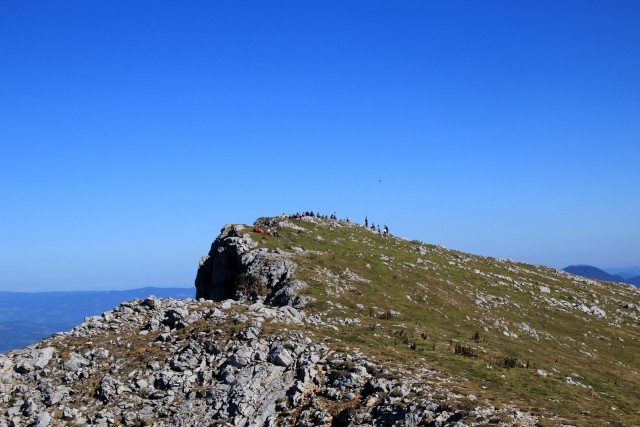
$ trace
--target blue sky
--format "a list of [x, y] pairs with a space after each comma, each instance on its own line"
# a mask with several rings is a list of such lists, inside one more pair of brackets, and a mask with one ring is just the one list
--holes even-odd
[[616, 268], [640, 265], [640, 169], [637, 164], [640, 152], [640, 3], [636, 1], [447, 1], [339, 1], [41, 2], [2, 1], [0, 11], [0, 290], [122, 289], [143, 286], [192, 286], [198, 262], [225, 222], [252, 222], [256, 217], [310, 209], [362, 221], [366, 213], [375, 223], [388, 224], [392, 233], [469, 252], [558, 267], [576, 263]]

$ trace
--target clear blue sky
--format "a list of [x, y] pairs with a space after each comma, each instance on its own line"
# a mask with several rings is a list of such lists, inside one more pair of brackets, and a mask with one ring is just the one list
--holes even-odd
[[612, 268], [640, 265], [640, 2], [636, 1], [201, 1], [3, 1], [0, 5], [0, 290], [122, 289], [149, 285], [192, 286], [199, 259], [226, 222], [252, 222], [256, 217], [310, 209], [362, 221], [366, 213], [373, 222], [387, 224], [395, 234], [469, 252], [558, 267], [580, 263]]

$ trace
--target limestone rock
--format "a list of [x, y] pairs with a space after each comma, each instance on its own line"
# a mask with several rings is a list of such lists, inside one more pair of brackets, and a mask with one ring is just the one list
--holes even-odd
[[70, 355], [68, 360], [63, 364], [64, 369], [70, 371], [76, 371], [82, 368], [90, 365], [90, 361], [85, 358], [81, 355], [74, 352]]
[[[263, 248], [257, 248], [257, 243], [251, 239], [249, 233], [239, 237], [237, 225], [226, 225], [213, 243], [208, 256], [202, 258], [198, 270], [195, 282], [197, 299], [201, 298], [218, 301], [234, 298], [242, 300], [248, 296], [239, 291], [238, 282], [241, 275], [255, 278], [261, 287], [268, 290], [267, 297], [263, 300], [266, 304], [279, 306], [288, 305], [301, 308], [314, 299], [300, 296], [297, 292], [307, 286], [303, 281], [291, 279], [295, 272], [295, 264], [288, 259], [286, 255], [280, 251], [276, 252], [269, 252]], [[262, 218], [255, 223], [264, 223], [268, 219]]]
[[33, 361], [33, 366], [38, 369], [42, 369], [46, 367], [49, 362], [54, 354], [56, 350], [51, 347], [46, 347], [48, 348], [34, 350], [32, 353]]

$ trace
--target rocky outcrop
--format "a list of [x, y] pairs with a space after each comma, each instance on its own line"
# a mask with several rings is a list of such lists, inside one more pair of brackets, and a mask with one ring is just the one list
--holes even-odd
[[[233, 425], [238, 426], [454, 426], [507, 425], [534, 426], [539, 418], [508, 404], [496, 409], [490, 400], [466, 393], [462, 376], [445, 376], [420, 364], [383, 364], [377, 350], [368, 353], [340, 340], [340, 334], [348, 335], [361, 325], [361, 319], [338, 302], [326, 301], [326, 305], [340, 309], [339, 316], [320, 310], [303, 309], [311, 299], [301, 293], [308, 285], [295, 275], [306, 265], [292, 262], [299, 256], [316, 256], [323, 252], [283, 245], [274, 251], [259, 246], [243, 226], [230, 224], [223, 228], [199, 266], [195, 282], [198, 300], [149, 299], [129, 301], [99, 316], [91, 317], [70, 332], [59, 334], [33, 346], [0, 355], [0, 427], [72, 425], [179, 426]], [[328, 295], [357, 291], [353, 284], [374, 285], [372, 280], [347, 268], [334, 270], [323, 267], [311, 281], [326, 284]], [[305, 229], [289, 222], [262, 217], [257, 224], [305, 233]], [[380, 340], [394, 339], [375, 322], [368, 327]], [[392, 309], [380, 315], [372, 306], [369, 316], [389, 320], [400, 314]], [[540, 333], [522, 321], [519, 328], [533, 337]], [[405, 325], [385, 325], [404, 333]], [[490, 298], [484, 294], [477, 297], [483, 303]], [[330, 227], [344, 227], [331, 221]], [[379, 256], [385, 264], [391, 258]]]
[[36, 346], [0, 355], [0, 426], [110, 425], [191, 426], [228, 425], [240, 426], [419, 425], [477, 425], [502, 415], [510, 417], [522, 425], [531, 425], [535, 420], [511, 410], [493, 408], [455, 409], [446, 401], [452, 394], [445, 389], [439, 389], [433, 372], [425, 370], [410, 374], [388, 370], [355, 351], [347, 353], [333, 349], [301, 331], [313, 327], [322, 326], [322, 322], [288, 305], [276, 308], [258, 302], [250, 305], [229, 300], [221, 302], [149, 299], [124, 303], [112, 311], [91, 318], [71, 331], [51, 338]]
[[[201, 259], [195, 281], [196, 297], [217, 301], [232, 299], [240, 301], [260, 299], [267, 304], [278, 306], [290, 305], [300, 309], [312, 299], [298, 295], [297, 292], [307, 286], [303, 281], [293, 279], [295, 264], [282, 252], [270, 252], [265, 248], [257, 248], [258, 244], [252, 239], [249, 233], [239, 234], [245, 230], [245, 226], [228, 224], [223, 229], [212, 245], [208, 255]], [[265, 219], [261, 218], [257, 222], [264, 223]]]
[[228, 224], [222, 229], [220, 234], [212, 244], [209, 254], [201, 259], [195, 281], [197, 299], [202, 298], [217, 301], [233, 297], [235, 293], [235, 281], [240, 272], [242, 264], [241, 256], [247, 253], [256, 247], [257, 243], [251, 239], [249, 234], [240, 237], [240, 233], [245, 227]]

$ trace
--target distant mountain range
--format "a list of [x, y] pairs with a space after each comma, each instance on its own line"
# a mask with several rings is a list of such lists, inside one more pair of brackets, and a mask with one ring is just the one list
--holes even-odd
[[563, 269], [563, 271], [580, 276], [600, 280], [612, 282], [619, 282], [628, 283], [640, 287], [640, 276], [630, 277], [621, 272], [620, 274], [611, 274], [603, 270], [593, 266], [587, 265], [571, 265]]
[[604, 270], [613, 275], [617, 275], [621, 276], [625, 279], [634, 278], [640, 277], [640, 267], [630, 267], [626, 268], [607, 268]]
[[122, 302], [137, 298], [143, 299], [151, 295], [161, 298], [195, 298], [195, 288], [162, 288], [146, 287], [132, 290], [114, 291], [41, 292], [37, 293], [15, 292], [0, 292], [0, 353], [31, 344], [59, 332], [68, 330], [83, 322], [85, 317], [97, 315], [114, 308]]

